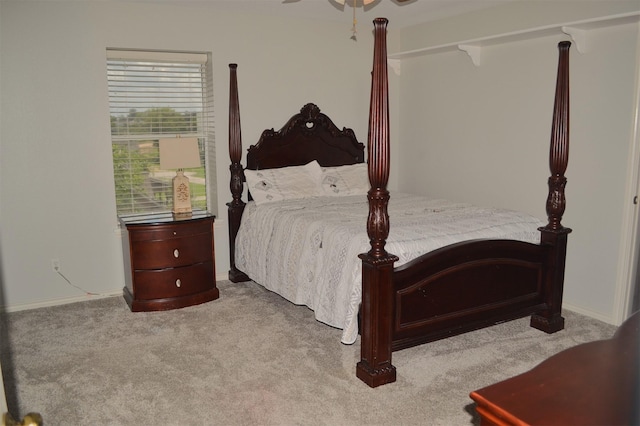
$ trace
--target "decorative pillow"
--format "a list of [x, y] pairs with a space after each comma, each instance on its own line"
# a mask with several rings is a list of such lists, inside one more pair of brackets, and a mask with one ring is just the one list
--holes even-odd
[[317, 161], [313, 161], [303, 166], [295, 166], [271, 169], [255, 170], [245, 170], [244, 172], [248, 188], [254, 201], [258, 205], [265, 203], [290, 199], [305, 198], [323, 195], [322, 189], [320, 185], [322, 170]]
[[367, 194], [370, 188], [370, 183], [368, 177], [368, 167], [366, 163], [357, 164], [337, 167], [325, 168], [322, 169], [322, 188], [325, 195], [338, 196]]

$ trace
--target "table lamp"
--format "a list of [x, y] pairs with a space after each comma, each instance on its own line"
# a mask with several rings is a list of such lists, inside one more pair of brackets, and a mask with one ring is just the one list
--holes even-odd
[[192, 214], [191, 197], [188, 177], [184, 175], [183, 169], [188, 168], [200, 167], [201, 165], [197, 138], [188, 138], [176, 137], [176, 138], [159, 139], [159, 146], [160, 168], [164, 170], [177, 169], [176, 176], [172, 179], [173, 187], [173, 207], [172, 211], [175, 216], [188, 216]]

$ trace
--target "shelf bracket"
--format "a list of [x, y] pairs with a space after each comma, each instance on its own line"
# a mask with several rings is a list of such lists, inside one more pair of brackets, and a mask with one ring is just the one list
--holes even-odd
[[577, 51], [580, 53], [586, 53], [587, 45], [587, 35], [588, 31], [580, 28], [569, 26], [562, 26], [561, 28], [562, 32], [570, 36], [573, 42], [575, 43]]
[[458, 49], [467, 53], [476, 67], [480, 66], [481, 51], [482, 49], [479, 45], [463, 44], [458, 44]]
[[395, 74], [399, 76], [401, 73], [401, 60], [399, 59], [389, 59], [388, 57], [387, 62], [388, 66], [393, 70]]

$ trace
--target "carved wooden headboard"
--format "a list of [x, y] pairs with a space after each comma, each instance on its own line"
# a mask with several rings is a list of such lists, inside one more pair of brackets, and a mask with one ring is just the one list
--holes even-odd
[[256, 144], [249, 147], [247, 154], [247, 169], [256, 170], [261, 169], [303, 165], [315, 160], [323, 167], [346, 165], [364, 162], [364, 145], [358, 141], [352, 129], [346, 128], [338, 129], [331, 119], [321, 112], [319, 108], [313, 103], [309, 103], [301, 108], [300, 112], [292, 116], [280, 130], [276, 131], [272, 129], [265, 130]]

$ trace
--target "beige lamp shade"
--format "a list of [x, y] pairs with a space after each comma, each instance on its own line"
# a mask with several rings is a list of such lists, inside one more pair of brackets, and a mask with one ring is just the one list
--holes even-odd
[[200, 155], [198, 145], [198, 139], [190, 137], [188, 138], [178, 137], [174, 138], [159, 139], [159, 146], [160, 168], [164, 170], [177, 169], [192, 168], [201, 166]]

